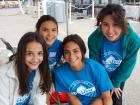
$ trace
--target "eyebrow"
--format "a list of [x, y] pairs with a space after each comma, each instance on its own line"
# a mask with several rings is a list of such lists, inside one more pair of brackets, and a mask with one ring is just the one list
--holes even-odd
[[[75, 49], [71, 49], [74, 50], [80, 50], [80, 48], [73, 48]], [[72, 51], [67, 49], [65, 50], [64, 48], [64, 51]]]
[[28, 50], [25, 52], [44, 52], [42, 51], [34, 51]]

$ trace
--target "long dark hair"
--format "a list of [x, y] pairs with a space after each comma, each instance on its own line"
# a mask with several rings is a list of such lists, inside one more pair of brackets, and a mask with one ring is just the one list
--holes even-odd
[[97, 26], [101, 26], [100, 25], [102, 22], [105, 16], [110, 15], [113, 17], [113, 20], [115, 23], [116, 24], [122, 29], [122, 34], [124, 34], [128, 33], [127, 20], [126, 22], [125, 14], [125, 10], [121, 5], [117, 4], [109, 4], [103, 8], [99, 13], [97, 17]]
[[33, 41], [37, 42], [41, 44], [43, 48], [43, 60], [41, 64], [39, 66], [40, 80], [39, 86], [41, 90], [42, 94], [49, 92], [51, 86], [51, 82], [50, 71], [48, 65], [48, 61], [47, 52], [46, 43], [43, 38], [36, 33], [34, 32], [28, 32], [27, 34], [26, 32], [20, 40], [18, 45], [17, 50], [15, 57], [15, 63], [17, 75], [19, 82], [19, 94], [21, 95], [25, 95], [23, 94], [29, 93], [29, 85], [28, 81], [29, 71], [27, 69], [27, 65], [25, 63], [25, 53], [27, 44]]
[[64, 47], [68, 42], [72, 42], [76, 43], [79, 47], [81, 52], [82, 52], [82, 62], [84, 60], [86, 51], [86, 47], [84, 42], [80, 36], [76, 34], [70, 34], [72, 35], [67, 35], [69, 36], [65, 37], [62, 43], [62, 51], [64, 56]]

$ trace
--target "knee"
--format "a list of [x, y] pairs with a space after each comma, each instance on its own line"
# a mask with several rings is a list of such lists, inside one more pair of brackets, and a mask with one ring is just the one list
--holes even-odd
[[91, 105], [103, 105], [103, 102], [101, 98], [97, 98], [97, 99], [93, 101]]

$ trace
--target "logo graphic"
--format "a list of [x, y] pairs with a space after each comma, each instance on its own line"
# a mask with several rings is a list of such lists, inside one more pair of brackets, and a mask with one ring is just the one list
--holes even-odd
[[56, 55], [56, 52], [51, 52], [50, 51], [48, 60], [49, 64], [49, 67], [51, 71], [53, 70], [57, 62], [56, 61], [56, 57], [55, 59]]
[[119, 66], [122, 61], [122, 58], [118, 53], [110, 51], [108, 52], [106, 52], [103, 56], [102, 62], [108, 72], [112, 72], [113, 71]]
[[79, 80], [75, 80], [77, 81], [74, 81], [71, 85], [69, 89], [70, 91], [71, 92], [75, 95], [79, 94], [80, 95], [91, 97], [95, 97], [96, 95], [96, 90], [95, 86], [91, 83], [87, 81]]

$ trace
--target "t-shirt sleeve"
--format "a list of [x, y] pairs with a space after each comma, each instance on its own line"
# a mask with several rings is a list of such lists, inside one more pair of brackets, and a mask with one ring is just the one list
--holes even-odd
[[99, 88], [101, 92], [105, 92], [111, 90], [113, 87], [112, 83], [107, 73], [102, 65], [100, 65], [98, 69], [99, 69], [99, 76], [100, 74], [99, 78], [100, 76], [99, 83]]
[[57, 92], [68, 92], [66, 88], [65, 89], [65, 84], [63, 79], [60, 73], [61, 72], [57, 72], [55, 69], [54, 73], [55, 83], [55, 88]]

